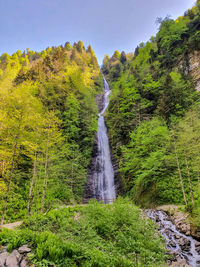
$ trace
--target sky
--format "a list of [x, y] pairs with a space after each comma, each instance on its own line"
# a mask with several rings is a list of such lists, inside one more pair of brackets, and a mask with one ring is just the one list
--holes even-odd
[[115, 50], [130, 52], [134, 52], [135, 47], [142, 42], [148, 41], [158, 30], [158, 26], [155, 22], [157, 17], [164, 17], [169, 14], [173, 18], [183, 15], [186, 10], [195, 4], [195, 0], [0, 0], [0, 54], [6, 52], [11, 54], [19, 50], [23, 51], [27, 48], [36, 51], [40, 51], [48, 47], [61, 45], [68, 41], [73, 44], [79, 40], [83, 41], [86, 47], [90, 44], [93, 48], [100, 64], [101, 64], [105, 54], [112, 55]]

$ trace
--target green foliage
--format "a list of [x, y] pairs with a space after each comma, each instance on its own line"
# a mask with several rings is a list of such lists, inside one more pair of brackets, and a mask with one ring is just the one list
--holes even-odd
[[45, 215], [37, 215], [26, 220], [22, 229], [14, 232], [5, 230], [0, 233], [0, 244], [8, 245], [10, 250], [18, 247], [23, 244], [27, 243], [32, 247], [33, 251], [32, 262], [36, 262], [38, 267], [47, 264], [42, 266], [64, 266], [68, 265], [73, 266], [164, 266], [166, 258], [163, 240], [157, 233], [154, 223], [148, 219], [143, 220], [143, 216], [138, 209], [130, 201], [120, 199], [111, 205], [104, 205], [94, 202], [82, 207], [64, 208], [60, 210], [53, 210]]
[[107, 55], [104, 60], [102, 70], [111, 84], [112, 92], [110, 103], [106, 116], [112, 150], [120, 168], [120, 174], [124, 193], [129, 195], [136, 203], [145, 206], [151, 206], [168, 203], [187, 204], [191, 212], [194, 208], [197, 212], [199, 205], [199, 197], [195, 190], [199, 185], [199, 157], [198, 153], [199, 147], [199, 113], [198, 109], [193, 107], [199, 105], [199, 93], [195, 91], [193, 80], [190, 70], [191, 55], [199, 50], [199, 36], [200, 26], [199, 21], [200, 15], [199, 3], [176, 20], [172, 20], [168, 16], [164, 19], [158, 19], [160, 26], [156, 37], [152, 37], [147, 43], [141, 43], [136, 49], [133, 57], [128, 57], [120, 66], [116, 51], [110, 59]]
[[13, 220], [24, 217], [27, 212], [32, 213], [46, 210], [57, 203], [72, 203], [81, 199], [86, 181], [86, 174], [92, 150], [94, 137], [97, 129], [97, 107], [95, 101], [96, 94], [102, 89], [102, 78], [95, 55], [91, 47], [86, 52], [82, 42], [80, 41], [72, 48], [70, 44], [66, 43], [65, 47], [53, 47], [37, 53], [28, 49], [23, 54], [19, 51], [11, 56], [3, 54], [0, 59], [0, 141], [0, 212], [2, 212], [2, 219]]

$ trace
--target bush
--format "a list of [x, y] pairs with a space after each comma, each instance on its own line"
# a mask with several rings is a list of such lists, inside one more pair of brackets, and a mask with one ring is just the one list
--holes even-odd
[[113, 205], [105, 205], [95, 202], [87, 204], [89, 205], [72, 208], [65, 208], [58, 210], [51, 211], [46, 215], [39, 215], [28, 219], [24, 224], [20, 230], [13, 232], [14, 231], [3, 230], [0, 234], [0, 244], [5, 245], [9, 245], [10, 250], [17, 248], [23, 244], [28, 244], [32, 247], [34, 254], [31, 260], [39, 266], [53, 266], [54, 263], [57, 266], [124, 266], [162, 266], [166, 258], [164, 246], [162, 237], [157, 234], [155, 224], [148, 219], [144, 219], [138, 208], [133, 205], [129, 200], [123, 200], [119, 199]]

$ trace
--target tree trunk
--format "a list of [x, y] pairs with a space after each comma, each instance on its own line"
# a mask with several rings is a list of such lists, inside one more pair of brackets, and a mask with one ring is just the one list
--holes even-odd
[[183, 180], [181, 172], [180, 165], [177, 152], [176, 144], [174, 144], [175, 149], [176, 161], [179, 175], [180, 183], [182, 191], [184, 198], [185, 203], [187, 206], [187, 200], [184, 188]]
[[1, 172], [1, 176], [4, 180], [5, 178], [5, 173], [6, 167], [6, 163], [3, 159], [2, 163]]
[[74, 157], [75, 159], [74, 154], [74, 148], [73, 151], [72, 165], [71, 168], [72, 166], [71, 171], [71, 179], [70, 183], [71, 195], [73, 200], [73, 204], [74, 204], [74, 200], [73, 189], [73, 184], [74, 180], [73, 182], [74, 178]]
[[37, 151], [35, 151], [35, 156], [33, 168], [33, 175], [30, 183], [29, 196], [27, 206], [28, 213], [30, 214], [31, 207], [33, 196], [34, 198], [34, 189], [37, 173]]
[[4, 204], [2, 212], [1, 221], [0, 225], [2, 226], [4, 221], [5, 214], [7, 207], [8, 202], [10, 195], [10, 191], [12, 180], [14, 168], [15, 159], [16, 155], [17, 147], [17, 141], [14, 146], [12, 159], [11, 170], [10, 168], [9, 178], [8, 189], [7, 187], [6, 197], [4, 201]]
[[[36, 207], [35, 211], [37, 211], [37, 205], [39, 205], [40, 201], [40, 194], [41, 190], [42, 178], [41, 180], [42, 174], [42, 170], [43, 169], [39, 168], [39, 172], [38, 174], [36, 186], [36, 191], [34, 199], [33, 197], [32, 200], [32, 204], [33, 202], [35, 197], [35, 202]], [[39, 160], [38, 165], [41, 164], [42, 166], [42, 164]]]
[[194, 207], [194, 197], [192, 187], [191, 178], [189, 169], [188, 162], [186, 156], [184, 156], [185, 160], [186, 167], [188, 175], [188, 181], [190, 190], [191, 200]]
[[200, 189], [200, 171], [198, 169], [198, 185]]
[[49, 141], [49, 137], [48, 137], [46, 149], [46, 153], [45, 164], [45, 173], [43, 185], [42, 197], [41, 208], [41, 213], [43, 213], [44, 209], [45, 199], [46, 191], [47, 183], [48, 175], [47, 171], [48, 165], [48, 157]]

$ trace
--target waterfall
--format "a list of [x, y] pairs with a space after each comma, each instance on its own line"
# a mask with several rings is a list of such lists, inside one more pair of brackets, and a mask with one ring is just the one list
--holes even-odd
[[[199, 250], [196, 249], [200, 247], [200, 243], [195, 240], [190, 236], [188, 236], [182, 233], [178, 230], [176, 228], [174, 224], [170, 221], [169, 217], [165, 212], [156, 210], [146, 210], [146, 214], [147, 214], [149, 218], [153, 219], [159, 226], [159, 232], [162, 234], [166, 241], [166, 248], [170, 251], [172, 251], [172, 254], [177, 257], [175, 258], [185, 259], [188, 264], [192, 267], [200, 267], [200, 259]], [[186, 266], [184, 265], [179, 265], [182, 266]]]
[[106, 124], [105, 123], [104, 114], [109, 104], [109, 96], [111, 91], [105, 77], [103, 77], [104, 89], [105, 93], [104, 93], [102, 101], [103, 107], [99, 115], [98, 121], [97, 144], [97, 151], [91, 167], [89, 178], [90, 178], [87, 186], [91, 192], [90, 194], [92, 198], [95, 198], [105, 203], [111, 203], [115, 200], [116, 196], [114, 181], [114, 172], [112, 163], [108, 137]]

